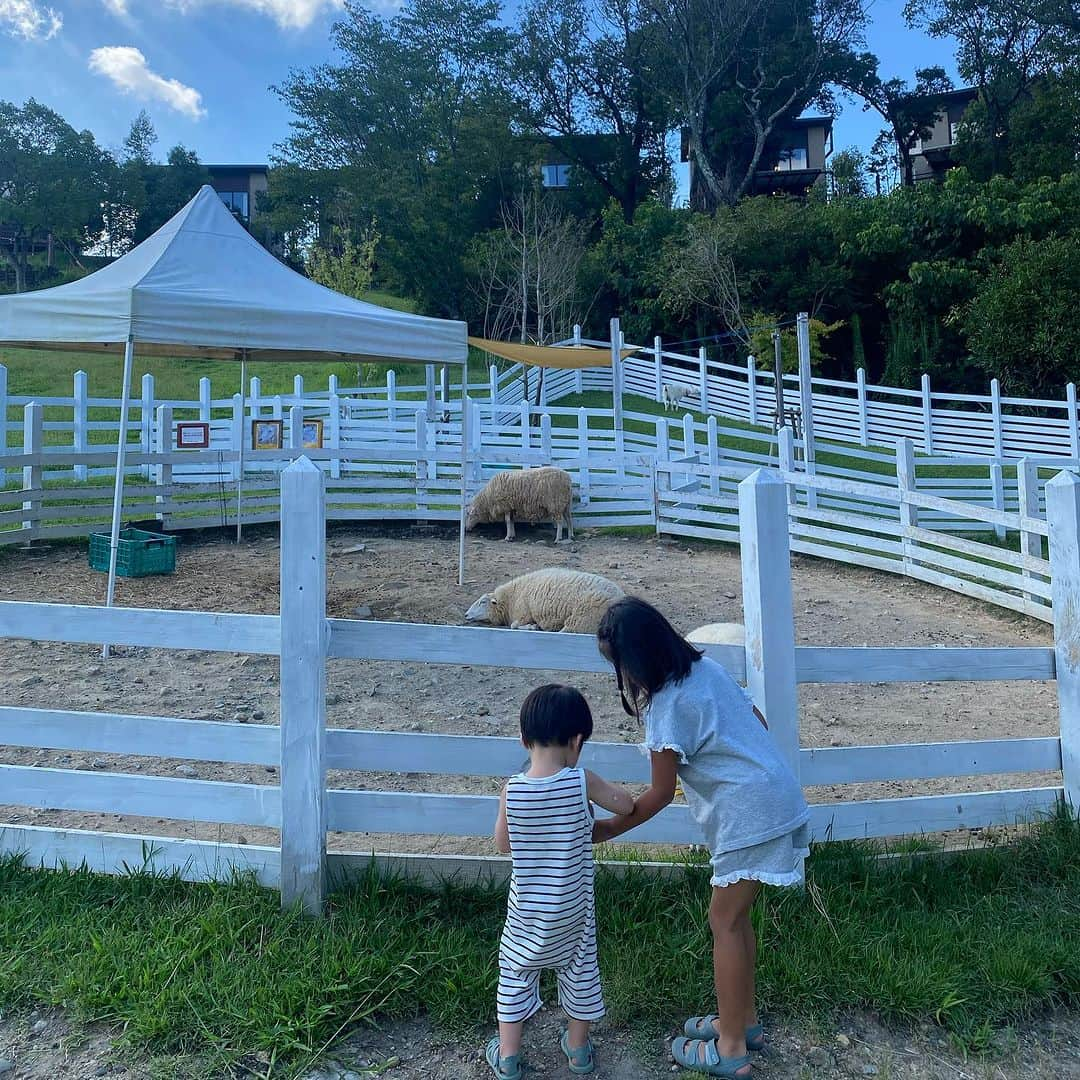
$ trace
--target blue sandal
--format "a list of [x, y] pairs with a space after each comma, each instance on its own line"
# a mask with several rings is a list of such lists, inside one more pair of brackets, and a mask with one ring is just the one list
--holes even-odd
[[688, 1039], [680, 1037], [673, 1041], [671, 1050], [674, 1060], [683, 1067], [725, 1080], [749, 1080], [751, 1074], [748, 1067], [752, 1064], [749, 1054], [732, 1058], [720, 1057], [715, 1040]]
[[[715, 1014], [692, 1017], [685, 1022], [684, 1033], [687, 1037], [707, 1040], [716, 1038], [716, 1032], [712, 1022], [717, 1018]], [[748, 1051], [758, 1054], [764, 1050], [765, 1042], [763, 1025], [759, 1023], [747, 1028], [745, 1038]]]
[[495, 1076], [502, 1080], [521, 1080], [522, 1072], [520, 1061], [520, 1055], [515, 1055], [504, 1057], [500, 1056], [500, 1038], [496, 1035], [488, 1044], [486, 1048], [485, 1057]]
[[571, 1049], [568, 1044], [568, 1031], [564, 1029], [560, 1041], [560, 1046], [567, 1059], [569, 1070], [576, 1074], [587, 1074], [595, 1071], [595, 1062], [593, 1046], [590, 1038], [584, 1046]]

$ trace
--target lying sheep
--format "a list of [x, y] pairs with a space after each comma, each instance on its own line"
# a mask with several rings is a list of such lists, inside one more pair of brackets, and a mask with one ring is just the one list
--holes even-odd
[[734, 645], [742, 646], [745, 642], [745, 628], [743, 624], [735, 623], [712, 623], [700, 627], [690, 632], [687, 636], [687, 640], [695, 644]]
[[699, 395], [693, 388], [679, 384], [663, 383], [662, 388], [662, 394], [665, 411], [671, 408], [674, 412], [686, 399], [695, 398]]
[[567, 527], [569, 540], [574, 537], [571, 512], [572, 488], [570, 474], [553, 466], [530, 469], [503, 471], [495, 474], [475, 497], [468, 508], [466, 526], [469, 531], [477, 524], [506, 521], [506, 542], [515, 539], [514, 521], [538, 522], [551, 521], [556, 525], [556, 542], [561, 542], [564, 521]]
[[547, 568], [522, 575], [500, 585], [494, 591], [479, 598], [469, 609], [465, 617], [468, 622], [487, 622], [494, 626], [508, 626], [513, 629], [522, 629], [595, 634], [601, 619], [609, 606], [624, 596], [623, 589], [601, 575], [560, 568]]

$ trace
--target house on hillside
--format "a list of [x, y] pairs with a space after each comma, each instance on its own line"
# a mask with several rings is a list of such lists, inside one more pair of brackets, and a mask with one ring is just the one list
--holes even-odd
[[974, 88], [962, 88], [933, 96], [941, 105], [928, 136], [916, 141], [909, 152], [913, 159], [913, 178], [916, 183], [932, 180], [940, 180], [955, 163], [953, 150], [958, 139], [959, 128], [965, 113], [978, 96], [978, 90]]
[[[800, 117], [775, 129], [767, 142], [747, 192], [748, 195], [787, 195], [804, 198], [814, 186], [825, 182], [828, 159], [833, 151], [833, 117]], [[692, 206], [698, 203], [695, 194], [700, 183], [689, 150], [689, 130], [682, 129], [680, 160], [689, 165], [689, 184]]]
[[265, 164], [212, 164], [204, 166], [210, 175], [210, 182], [225, 204], [247, 228], [259, 213], [258, 196], [268, 190], [269, 166]]

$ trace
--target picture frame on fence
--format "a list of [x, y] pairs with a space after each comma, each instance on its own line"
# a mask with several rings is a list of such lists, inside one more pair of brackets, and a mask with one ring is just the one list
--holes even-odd
[[283, 421], [279, 419], [255, 419], [251, 421], [252, 441], [252, 449], [257, 451], [262, 450], [281, 450], [283, 445]]
[[175, 430], [175, 449], [207, 449], [210, 445], [210, 425], [206, 422], [199, 421], [197, 422], [177, 422]]
[[324, 420], [320, 419], [304, 419], [302, 425], [301, 440], [303, 449], [322, 449], [324, 444]]

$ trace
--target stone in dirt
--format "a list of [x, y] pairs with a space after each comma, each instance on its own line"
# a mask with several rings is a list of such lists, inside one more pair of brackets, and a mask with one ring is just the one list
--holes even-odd
[[373, 615], [373, 609], [368, 605], [361, 605], [354, 608], [352, 614], [353, 618], [358, 619], [370, 619]]
[[832, 1057], [826, 1050], [820, 1047], [812, 1047], [808, 1053], [806, 1059], [808, 1065], [813, 1069], [831, 1068], [834, 1064]]
[[0, 1058], [0, 1076], [8, 1075], [14, 1072], [15, 1067], [14, 1062], [6, 1058]]
[[366, 544], [357, 544], [350, 547], [338, 550], [335, 554], [346, 555], [360, 553], [366, 551]]

